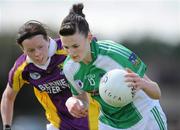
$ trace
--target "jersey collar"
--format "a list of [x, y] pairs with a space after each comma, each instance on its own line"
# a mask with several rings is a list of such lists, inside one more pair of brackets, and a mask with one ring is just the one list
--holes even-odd
[[99, 47], [96, 41], [93, 39], [90, 44], [91, 48], [92, 61], [93, 63], [96, 59], [99, 51]]

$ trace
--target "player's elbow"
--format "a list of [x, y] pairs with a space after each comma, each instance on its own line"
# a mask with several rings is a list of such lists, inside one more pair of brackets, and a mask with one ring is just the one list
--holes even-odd
[[4, 92], [2, 96], [2, 100], [5, 100], [7, 102], [14, 102], [16, 95], [16, 93], [9, 87], [7, 87]]
[[152, 82], [153, 84], [153, 92], [152, 90], [153, 94], [152, 92], [152, 98], [155, 99], [160, 99], [161, 97], [161, 91], [159, 86], [156, 82]]
[[153, 96], [153, 99], [159, 100], [161, 97], [161, 92]]
[[161, 91], [159, 87], [157, 87], [156, 91], [152, 94], [151, 98], [159, 100], [161, 97]]

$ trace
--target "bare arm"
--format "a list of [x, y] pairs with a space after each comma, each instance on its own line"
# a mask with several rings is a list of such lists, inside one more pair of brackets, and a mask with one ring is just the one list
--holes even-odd
[[67, 106], [69, 113], [70, 111], [70, 114], [77, 118], [79, 118], [87, 116], [88, 112], [88, 108], [89, 102], [88, 96], [86, 92], [85, 92], [81, 94], [80, 94], [77, 96], [73, 96], [69, 98], [66, 102], [66, 108]]
[[154, 99], [160, 99], [161, 95], [161, 91], [157, 83], [149, 79], [148, 76], [145, 75], [145, 76], [141, 79], [145, 81], [143, 81], [144, 83], [144, 88], [142, 85], [142, 89], [145, 91], [143, 92], [147, 92], [145, 93], [150, 97]]
[[147, 95], [153, 99], [160, 99], [161, 95], [161, 91], [157, 83], [148, 78], [148, 76], [146, 76], [145, 74], [143, 78], [140, 77], [135, 73], [128, 69], [127, 70], [129, 73], [126, 75], [127, 79], [126, 81], [130, 83], [136, 90], [142, 89]]
[[2, 96], [1, 105], [1, 113], [3, 124], [4, 125], [10, 125], [12, 124], [12, 120], [13, 114], [14, 103], [17, 93], [14, 91], [13, 90], [9, 85], [8, 83], [7, 86]]

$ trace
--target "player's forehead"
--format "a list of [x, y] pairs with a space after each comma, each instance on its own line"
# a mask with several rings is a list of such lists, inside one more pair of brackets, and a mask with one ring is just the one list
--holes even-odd
[[23, 47], [35, 47], [41, 45], [45, 45], [47, 41], [48, 42], [49, 41], [45, 40], [43, 35], [35, 35], [37, 36], [33, 36], [32, 38], [25, 39], [22, 43]]
[[62, 41], [62, 45], [65, 46], [70, 46], [84, 44], [82, 43], [86, 40], [85, 39], [84, 35], [83, 35], [79, 33], [75, 33], [74, 35], [65, 36], [61, 36]]

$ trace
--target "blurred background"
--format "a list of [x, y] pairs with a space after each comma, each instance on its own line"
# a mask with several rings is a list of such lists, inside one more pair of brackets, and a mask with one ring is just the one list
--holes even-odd
[[[63, 18], [68, 14], [69, 10], [74, 3], [80, 2], [84, 2], [84, 12], [89, 23], [91, 31], [99, 40], [106, 39], [113, 40], [123, 44], [127, 47], [135, 52], [148, 66], [147, 75], [153, 80], [158, 82], [162, 92], [162, 97], [160, 101], [164, 111], [166, 113], [168, 120], [168, 130], [180, 130], [180, 104], [178, 100], [180, 99], [180, 19], [180, 0], [91, 0], [87, 1], [73, 0], [0, 0], [0, 100], [8, 79], [8, 73], [17, 57], [22, 53], [19, 47], [17, 46], [15, 41], [18, 29], [25, 22], [32, 19], [37, 20], [45, 24], [48, 28], [49, 35], [54, 38], [58, 38], [58, 31]], [[18, 95], [15, 104], [15, 109], [13, 121], [13, 126], [14, 130], [45, 130], [47, 121], [45, 117], [43, 108], [41, 107], [33, 93], [33, 88], [30, 86], [25, 86]], [[0, 117], [0, 128], [2, 125], [2, 121]]]

